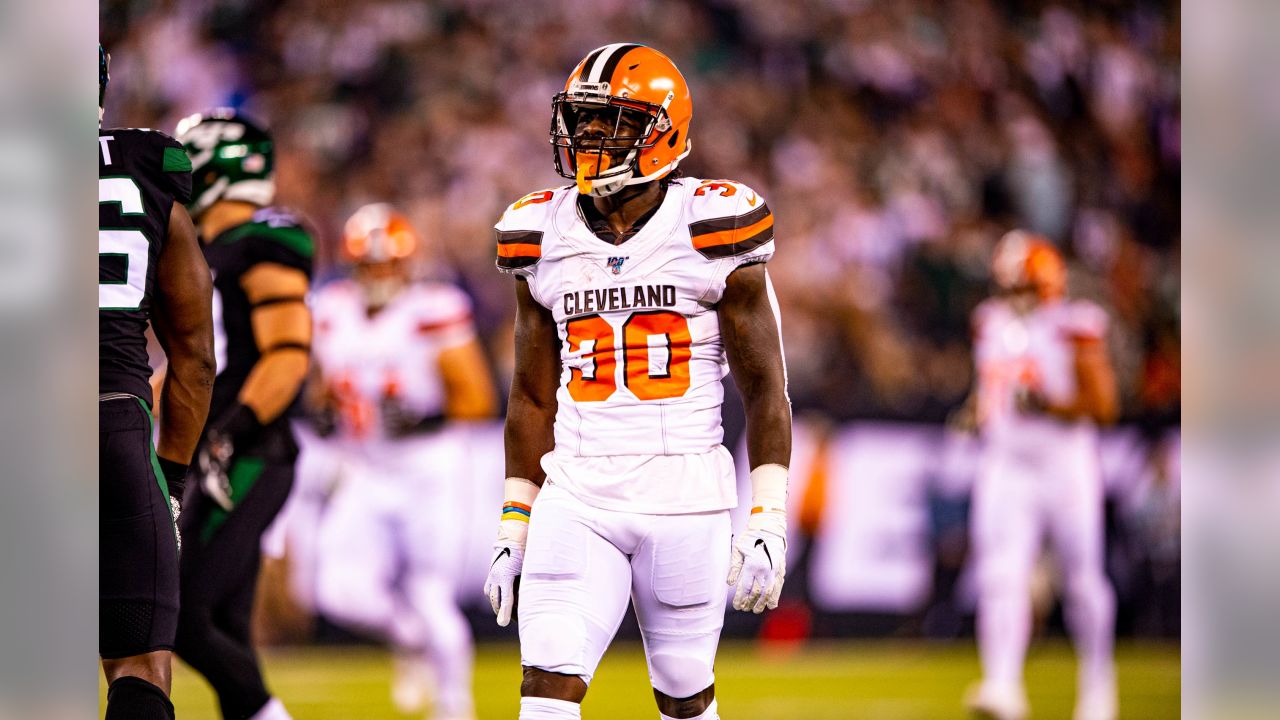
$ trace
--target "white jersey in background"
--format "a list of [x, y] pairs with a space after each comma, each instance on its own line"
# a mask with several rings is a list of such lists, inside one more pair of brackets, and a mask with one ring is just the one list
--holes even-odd
[[384, 309], [370, 317], [358, 284], [344, 279], [324, 286], [316, 292], [313, 303], [314, 327], [313, 353], [327, 385], [335, 392], [339, 405], [337, 437], [347, 447], [372, 447], [387, 439], [380, 412], [385, 399], [394, 398], [408, 411], [423, 417], [443, 414], [446, 394], [438, 368], [438, 357], [444, 350], [464, 344], [475, 338], [469, 298], [457, 288], [443, 283], [416, 283], [397, 295]]
[[1071, 422], [1018, 409], [1018, 394], [1034, 390], [1052, 404], [1071, 404], [1078, 393], [1075, 363], [1078, 341], [1104, 339], [1108, 320], [1104, 310], [1087, 301], [1060, 300], [1045, 302], [1023, 316], [1002, 299], [991, 299], [977, 307], [974, 316], [979, 418], [983, 426], [985, 447], [973, 493], [971, 516], [972, 547], [978, 582], [977, 634], [984, 680], [969, 700], [971, 707], [1001, 708], [996, 717], [1023, 718], [1026, 712], [1023, 668], [1032, 628], [1031, 577], [1045, 539], [1053, 549], [1062, 581], [1064, 606], [1079, 660], [1076, 719], [1111, 720], [1115, 717], [1114, 630], [1114, 595], [1104, 570], [1103, 488], [1099, 469], [1097, 428], [1091, 420]]
[[1094, 452], [1096, 448], [1096, 428], [1091, 421], [1067, 423], [1055, 418], [1020, 412], [1016, 406], [1019, 392], [1035, 390], [1052, 403], [1070, 403], [1076, 395], [1075, 343], [1079, 340], [1103, 340], [1107, 332], [1108, 317], [1102, 308], [1086, 300], [1060, 300], [1041, 304], [1025, 315], [1019, 315], [1006, 300], [992, 299], [981, 303], [973, 313], [975, 362], [978, 381], [978, 415], [982, 420], [986, 445], [991, 452], [1031, 453], [1083, 451]]
[[772, 214], [757, 192], [740, 183], [683, 178], [672, 181], [661, 204], [636, 235], [617, 246], [594, 235], [577, 206], [578, 193], [572, 186], [532, 193], [509, 207], [497, 224], [500, 269], [527, 278], [532, 297], [553, 313], [561, 343], [562, 373], [555, 424], [555, 450], [541, 461], [549, 478], [588, 504], [601, 508], [653, 514], [672, 514], [722, 510], [737, 505], [732, 458], [721, 444], [722, 379], [728, 368], [715, 307], [723, 295], [728, 275], [743, 264], [768, 261], [774, 251]]

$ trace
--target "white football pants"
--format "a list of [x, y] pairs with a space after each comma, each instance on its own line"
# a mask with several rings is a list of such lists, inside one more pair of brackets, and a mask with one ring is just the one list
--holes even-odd
[[349, 456], [345, 481], [332, 498], [320, 526], [317, 603], [326, 616], [357, 629], [378, 633], [402, 651], [422, 654], [434, 671], [438, 685], [436, 712], [447, 715], [470, 713], [473, 645], [469, 627], [456, 603], [454, 581], [464, 539], [462, 521], [457, 510], [458, 484], [465, 476], [460, 471], [464, 447], [448, 435], [389, 442], [374, 456], [367, 453]]
[[1022, 687], [1023, 664], [1029, 640], [1032, 616], [1030, 589], [1032, 572], [1046, 535], [1057, 558], [1065, 590], [1064, 608], [1079, 660], [1079, 682], [1082, 689], [1113, 681], [1114, 593], [1104, 570], [1103, 494], [1096, 452], [1047, 453], [1031, 457], [989, 451], [973, 491], [972, 532], [978, 583], [978, 638], [985, 683], [1007, 687]]
[[725, 612], [731, 544], [729, 511], [673, 515], [650, 515], [599, 509], [586, 504], [550, 481], [542, 489], [533, 507], [518, 602], [522, 665], [556, 673], [577, 675], [589, 684], [603, 654], [620, 626], [629, 599], [633, 602], [645, 648], [651, 686], [670, 697], [682, 698], [694, 695], [714, 683], [713, 665]]

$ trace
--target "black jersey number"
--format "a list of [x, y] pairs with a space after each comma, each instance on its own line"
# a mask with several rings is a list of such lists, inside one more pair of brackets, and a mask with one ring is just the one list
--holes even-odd
[[[140, 308], [145, 296], [147, 274], [149, 258], [149, 242], [142, 230], [126, 228], [100, 228], [98, 237], [100, 267], [104, 258], [123, 258], [125, 265], [125, 278], [104, 281], [100, 278], [98, 289], [99, 310], [136, 310]], [[131, 177], [99, 178], [99, 203], [119, 203], [121, 216], [145, 216], [141, 189]]]

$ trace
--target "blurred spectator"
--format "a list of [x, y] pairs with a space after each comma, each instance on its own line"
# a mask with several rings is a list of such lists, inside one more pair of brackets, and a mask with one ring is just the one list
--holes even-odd
[[500, 369], [508, 365], [511, 302], [508, 283], [492, 270], [491, 226], [506, 205], [533, 185], [559, 186], [546, 140], [551, 99], [578, 58], [597, 45], [624, 39], [658, 46], [688, 72], [695, 98], [695, 150], [686, 166], [691, 175], [736, 177], [760, 188], [777, 212], [780, 252], [771, 266], [783, 309], [794, 404], [839, 419], [864, 417], [939, 420], [960, 400], [969, 378], [967, 316], [986, 288], [987, 255], [1000, 232], [1016, 224], [1046, 234], [1074, 258], [1076, 291], [1114, 310], [1116, 355], [1127, 417], [1157, 424], [1177, 423], [1179, 396], [1178, 274], [1180, 157], [1179, 10], [1170, 0], [1126, 3], [869, 0], [668, 0], [591, 3], [590, 11], [570, 0], [515, 4], [482, 0], [410, 1], [102, 0], [101, 32], [119, 67], [107, 123], [171, 129], [178, 117], [214, 104], [234, 104], [269, 121], [277, 131], [281, 202], [303, 211], [327, 243], [317, 259], [332, 266], [338, 223], [356, 207], [375, 198], [405, 207], [427, 242], [422, 274], [460, 281], [477, 299], [477, 320]]

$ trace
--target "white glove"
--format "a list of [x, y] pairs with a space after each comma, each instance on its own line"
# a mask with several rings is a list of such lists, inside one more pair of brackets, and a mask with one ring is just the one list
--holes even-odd
[[726, 584], [737, 587], [731, 604], [737, 610], [761, 613], [766, 609], [776, 609], [785, 578], [785, 559], [786, 545], [785, 538], [770, 531], [748, 529], [736, 537], [733, 544], [731, 567]]
[[525, 478], [507, 478], [505, 482], [505, 500], [493, 556], [484, 587], [484, 592], [489, 599], [499, 626], [505, 627], [510, 623], [515, 599], [515, 580], [521, 573], [531, 508], [540, 487]]
[[514, 581], [521, 573], [524, 554], [524, 544], [520, 543], [500, 541], [494, 545], [495, 553], [484, 587], [484, 592], [488, 596], [493, 610], [496, 614], [498, 625], [504, 627], [510, 623], [515, 596]]
[[785, 577], [786, 561], [786, 499], [788, 480], [788, 469], [778, 464], [766, 464], [753, 469], [751, 473], [753, 508], [745, 531], [734, 539], [731, 552], [731, 566], [726, 584], [737, 587], [731, 604], [736, 610], [761, 613], [766, 609], [775, 609], [778, 605]]
[[182, 539], [179, 520], [180, 519], [181, 507], [179, 498], [170, 496], [170, 506], [175, 535], [177, 550], [180, 556], [182, 548]]

